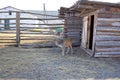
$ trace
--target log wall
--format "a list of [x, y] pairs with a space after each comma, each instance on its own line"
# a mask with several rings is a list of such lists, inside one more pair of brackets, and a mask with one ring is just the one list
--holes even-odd
[[74, 47], [75, 46], [79, 46], [81, 42], [81, 38], [82, 28], [82, 18], [78, 17], [70, 17], [66, 19], [66, 23], [65, 32], [67, 33], [67, 37], [68, 37], [72, 38], [73, 42]]
[[[106, 11], [102, 12], [104, 11], [98, 13], [97, 24], [96, 31], [95, 46], [95, 57], [120, 57], [120, 8], [119, 10], [117, 9], [113, 9], [115, 8], [109, 9], [107, 7]], [[114, 10], [114, 12], [112, 11], [111, 13], [111, 10]]]

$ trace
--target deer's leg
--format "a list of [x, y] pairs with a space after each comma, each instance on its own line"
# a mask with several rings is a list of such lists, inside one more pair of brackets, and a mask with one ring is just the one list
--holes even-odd
[[73, 50], [72, 46], [70, 46], [71, 50], [71, 54], [73, 54]]
[[62, 47], [62, 54], [64, 57], [65, 53], [65, 47]]
[[67, 49], [66, 54], [68, 54], [70, 50], [70, 48], [68, 46]]

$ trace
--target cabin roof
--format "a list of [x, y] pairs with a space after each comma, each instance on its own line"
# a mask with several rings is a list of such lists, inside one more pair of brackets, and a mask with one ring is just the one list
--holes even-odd
[[68, 8], [62, 7], [60, 9], [60, 15], [63, 15], [64, 13], [71, 12], [79, 12], [80, 13], [85, 11], [86, 9], [86, 13], [88, 13], [101, 9], [108, 7], [120, 8], [120, 4], [118, 3], [111, 3], [105, 2], [91, 1], [84, 1], [78, 0], [75, 4]]
[[83, 5], [87, 6], [87, 5], [95, 7], [93, 6], [97, 7], [96, 6], [99, 8], [98, 6], [104, 7], [108, 6], [106, 7], [115, 7], [120, 8], [120, 4], [118, 3], [112, 3], [106, 2], [94, 1], [82, 1], [78, 0], [75, 4], [70, 7], [71, 8], [75, 7], [76, 6]]
[[10, 11], [8, 10], [13, 11], [23, 11], [21, 10], [11, 6], [6, 6], [8, 7], [0, 8], [0, 11], [8, 11], [6, 10]]

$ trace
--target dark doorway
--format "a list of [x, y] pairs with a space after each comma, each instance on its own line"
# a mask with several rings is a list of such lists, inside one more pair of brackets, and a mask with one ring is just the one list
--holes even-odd
[[89, 39], [89, 49], [93, 50], [92, 49], [93, 43], [93, 38], [94, 26], [94, 15], [91, 16], [90, 25], [90, 32], [89, 36], [90, 34]]

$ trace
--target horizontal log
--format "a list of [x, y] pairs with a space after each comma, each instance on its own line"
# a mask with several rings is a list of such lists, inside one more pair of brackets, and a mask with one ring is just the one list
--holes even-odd
[[54, 38], [21, 38], [21, 42], [23, 40], [54, 40]]
[[98, 21], [97, 24], [97, 26], [101, 26], [112, 27], [120, 27], [119, 24], [120, 26], [120, 22], [111, 21], [107, 22], [109, 21]]
[[120, 56], [120, 52], [96, 52], [96, 54], [103, 55], [118, 55], [119, 54]]
[[16, 38], [1, 38], [0, 36], [0, 41], [3, 40], [1, 41], [8, 40], [6, 41], [12, 40], [16, 40]]
[[42, 34], [46, 33], [51, 34], [55, 34], [51, 31], [31, 31], [23, 32], [23, 31], [19, 33], [21, 34]]
[[118, 48], [100, 48], [96, 47], [95, 50], [95, 52], [120, 52], [120, 47]]
[[102, 26], [97, 26], [96, 30], [103, 30], [110, 31], [108, 30], [113, 31], [111, 30], [116, 31], [120, 31], [120, 27], [114, 27]]
[[120, 46], [120, 41], [104, 41], [102, 42], [96, 42], [96, 46]]
[[21, 34], [20, 37], [23, 38], [21, 37], [26, 38], [26, 37], [31, 38], [38, 38], [41, 37], [39, 38], [45, 37], [49, 37], [47, 38], [52, 37], [58, 37], [55, 35], [48, 35], [50, 34], [46, 35], [34, 35], [30, 34], [32, 35], [26, 34]]
[[97, 18], [98, 21], [120, 21], [120, 18]]
[[0, 32], [0, 34], [16, 34], [16, 32]]
[[103, 12], [105, 13], [100, 13], [98, 14], [98, 18], [118, 18], [119, 17], [120, 19], [120, 13], [113, 13], [109, 12], [111, 13], [107, 13]]
[[99, 35], [97, 37], [96, 35], [96, 40], [103, 40], [116, 41], [120, 41], [120, 36], [105, 36], [101, 35], [103, 36]]
[[0, 46], [5, 45], [7, 46], [12, 45], [16, 45], [16, 43], [0, 43]]
[[29, 23], [20, 23], [20, 25], [29, 25], [27, 26], [32, 25], [48, 25], [46, 26], [53, 25], [64, 25], [64, 23], [50, 23], [44, 24], [40, 23], [40, 24], [35, 23], [37, 24]]
[[93, 56], [96, 57], [120, 57], [120, 54], [97, 54], [97, 53]]
[[12, 38], [16, 37], [16, 34], [0, 34], [0, 38], [7, 38], [11, 37]]
[[109, 32], [116, 33], [120, 32], [119, 30], [95, 30], [98, 32]]
[[[20, 18], [20, 20], [63, 20], [65, 19], [59, 18]], [[0, 18], [0, 20], [9, 20], [7, 19], [12, 20], [16, 20], [16, 18]]]
[[[20, 25], [24, 26], [22, 25], [27, 26], [28, 26], [32, 25], [30, 26], [35, 25], [51, 25], [49, 26], [54, 25], [64, 25], [64, 23], [46, 23], [48, 24], [41, 23], [37, 24], [39, 23], [20, 23]], [[16, 23], [9, 23], [10, 27], [11, 28], [15, 28], [17, 26], [13, 26], [11, 25], [16, 25]], [[2, 26], [1, 25], [5, 25], [3, 24], [5, 23], [1, 24], [0, 25], [1, 26], [0, 29], [1, 28], [4, 28], [4, 26]]]
[[2, 44], [6, 43], [4, 44], [11, 43], [17, 43], [14, 41], [10, 41], [9, 42], [7, 41], [8, 42], [4, 41], [1, 42], [0, 40], [0, 44], [4, 43]]
[[96, 35], [99, 36], [120, 36], [120, 35], [119, 31], [118, 33], [106, 32], [96, 32]]
[[70, 35], [67, 36], [69, 37], [79, 39], [80, 39], [80, 36]]
[[67, 29], [68, 32], [81, 32], [83, 30], [79, 29]]
[[41, 25], [36, 27], [34, 26], [20, 26], [20, 28], [21, 28], [25, 29], [23, 28], [35, 29], [48, 29], [61, 28], [65, 28], [60, 26], [58, 27], [52, 26], [48, 26], [42, 27]]
[[78, 31], [74, 32], [72, 31], [70, 32], [71, 31], [67, 32], [64, 34], [71, 35], [79, 35], [83, 33], [80, 32], [76, 32]]
[[69, 27], [66, 29], [77, 29], [82, 30], [82, 28], [78, 27]]

